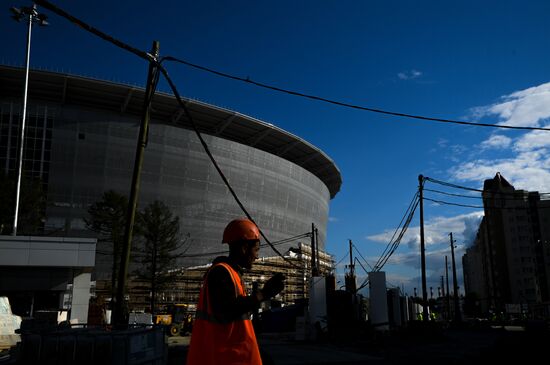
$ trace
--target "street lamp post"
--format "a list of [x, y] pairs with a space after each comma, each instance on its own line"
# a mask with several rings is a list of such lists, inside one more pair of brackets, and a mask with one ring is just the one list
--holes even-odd
[[22, 117], [20, 129], [20, 144], [18, 162], [18, 167], [16, 191], [16, 195], [14, 219], [12, 234], [13, 236], [17, 235], [18, 220], [20, 196], [24, 147], [26, 112], [27, 104], [28, 82], [29, 75], [30, 53], [32, 26], [35, 21], [41, 26], [45, 26], [49, 24], [46, 20], [48, 16], [38, 13], [36, 5], [34, 3], [32, 7], [25, 7], [19, 8], [13, 7], [10, 9], [12, 13], [12, 18], [19, 22], [23, 19], [27, 19], [28, 21], [27, 43], [26, 52], [26, 62]]

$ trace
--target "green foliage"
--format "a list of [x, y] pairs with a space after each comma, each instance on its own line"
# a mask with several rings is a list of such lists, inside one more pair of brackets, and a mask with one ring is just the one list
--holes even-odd
[[[40, 179], [32, 179], [23, 174], [21, 184], [18, 225], [18, 235], [25, 235], [36, 234], [42, 229], [43, 221], [45, 218], [46, 196], [41, 183]], [[10, 234], [13, 229], [13, 223], [15, 211], [15, 204], [17, 177], [12, 174], [8, 175], [0, 174], [0, 234]]]
[[88, 210], [89, 217], [84, 219], [88, 229], [98, 233], [98, 239], [111, 242], [119, 249], [123, 240], [128, 202], [127, 197], [112, 190], [103, 193], [101, 200], [90, 206]]
[[106, 254], [112, 254], [113, 261], [112, 263], [111, 282], [111, 287], [113, 298], [116, 292], [116, 281], [120, 257], [124, 243], [124, 235], [128, 202], [127, 198], [123, 195], [112, 190], [103, 193], [101, 200], [90, 206], [88, 210], [89, 217], [85, 218], [84, 220], [88, 229], [92, 230], [98, 234], [98, 241], [105, 242], [111, 248], [111, 252]]
[[154, 313], [154, 304], [156, 291], [164, 287], [173, 279], [167, 270], [176, 266], [177, 260], [183, 254], [176, 252], [185, 244], [186, 240], [181, 238], [180, 231], [179, 217], [173, 215], [169, 207], [159, 201], [155, 201], [147, 206], [137, 214], [136, 220], [135, 231], [136, 238], [140, 238], [140, 243], [135, 250], [139, 253], [135, 256], [140, 268], [136, 273], [140, 278], [150, 283], [152, 295], [151, 302], [151, 309]]

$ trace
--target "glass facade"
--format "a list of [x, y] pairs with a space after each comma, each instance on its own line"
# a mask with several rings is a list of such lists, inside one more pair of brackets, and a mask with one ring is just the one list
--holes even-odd
[[[27, 128], [24, 170], [41, 177], [47, 189], [47, 218], [44, 229], [55, 234], [82, 237], [93, 236], [92, 232], [87, 231], [83, 220], [89, 206], [100, 199], [104, 191], [112, 189], [125, 195], [129, 193], [140, 119], [119, 113], [66, 105], [36, 105], [30, 102]], [[182, 235], [189, 233], [190, 237], [183, 249], [187, 251], [181, 265], [199, 265], [207, 263], [221, 252], [228, 249], [220, 244], [224, 227], [232, 219], [244, 215], [217, 173], [193, 131], [152, 120], [141, 177], [139, 207], [155, 200], [160, 200], [167, 204], [180, 219]], [[239, 197], [269, 239], [275, 241], [309, 232], [313, 222], [319, 230], [320, 249], [324, 250], [330, 195], [327, 186], [311, 172], [279, 156], [239, 143], [209, 135], [204, 135], [211, 151]], [[0, 103], [0, 165], [5, 171], [13, 170], [15, 166], [21, 105], [12, 101]], [[296, 246], [298, 242], [289, 242], [276, 247], [282, 253], [290, 247]], [[274, 252], [268, 247], [263, 247], [261, 256], [273, 256]], [[98, 256], [97, 264], [101, 265], [103, 260]]]

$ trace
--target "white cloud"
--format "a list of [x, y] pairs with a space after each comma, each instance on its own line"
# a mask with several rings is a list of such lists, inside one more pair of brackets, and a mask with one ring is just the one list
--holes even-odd
[[535, 127], [539, 126], [543, 120], [550, 118], [550, 82], [516, 92], [501, 98], [503, 102], [498, 103], [488, 106], [476, 108], [472, 109], [473, 114], [479, 117], [495, 115], [502, 121], [498, 124], [513, 126], [528, 126]]
[[450, 172], [453, 179], [463, 181], [472, 181], [480, 183], [484, 180], [494, 177], [495, 173], [499, 172], [517, 189], [522, 189], [531, 191], [550, 192], [550, 156], [546, 150], [523, 151], [511, 158], [494, 160], [480, 159], [463, 163], [457, 166], [452, 168]]
[[[426, 246], [431, 245], [444, 243], [449, 241], [449, 232], [453, 232], [455, 239], [462, 241], [466, 238], [471, 239], [472, 224], [477, 232], [477, 226], [483, 214], [482, 210], [470, 213], [451, 217], [435, 217], [424, 223], [424, 230], [425, 242]], [[415, 249], [419, 247], [420, 241], [419, 226], [409, 227], [401, 241], [402, 244], [406, 244], [411, 248]], [[388, 243], [393, 235], [394, 230], [386, 230], [384, 232], [366, 237], [368, 239], [377, 242]], [[466, 237], [465, 232], [468, 237]]]
[[550, 148], [550, 132], [537, 130], [526, 133], [521, 137], [516, 140], [513, 146], [514, 150], [519, 151], [530, 151], [542, 148]]
[[333, 217], [329, 216], [328, 221], [331, 222], [339, 222], [339, 218], [335, 217]]
[[[452, 178], [458, 181], [476, 182], [479, 188], [484, 180], [492, 177], [499, 172], [518, 189], [522, 189], [530, 191], [550, 191], [550, 132], [544, 131], [528, 131], [513, 139], [501, 134], [494, 134], [480, 144], [481, 153], [490, 149], [507, 152], [507, 156], [503, 156], [499, 158], [478, 158], [474, 160], [464, 161], [448, 170]], [[500, 124], [515, 126], [550, 127], [547, 122], [550, 117], [550, 82], [536, 86], [501, 97], [502, 102], [472, 109], [472, 113], [478, 117], [491, 116], [497, 116], [500, 120]]]
[[506, 136], [502, 135], [493, 135], [488, 139], [486, 140], [481, 143], [481, 148], [484, 149], [505, 149], [509, 147], [512, 141], [512, 139]]
[[402, 80], [408, 80], [415, 79], [421, 76], [422, 74], [423, 73], [419, 71], [413, 69], [409, 71], [403, 71], [398, 73], [398, 78]]
[[[483, 212], [479, 211], [452, 217], [437, 217], [429, 220], [425, 225], [426, 253], [426, 270], [428, 291], [433, 286], [434, 295], [437, 295], [437, 288], [440, 284], [440, 279], [445, 271], [445, 256], [448, 257], [449, 269], [451, 264], [451, 257], [449, 232], [453, 232], [453, 237], [456, 241], [455, 257], [460, 286], [462, 282], [462, 256], [465, 252], [465, 248], [471, 244], [476, 235]], [[412, 294], [413, 287], [417, 288], [419, 296], [421, 293], [421, 287], [420, 270], [421, 266], [419, 242], [419, 227], [410, 227], [402, 242], [409, 245], [409, 249], [398, 249], [389, 259], [382, 270], [387, 272], [387, 279], [388, 285], [404, 285], [406, 293]], [[367, 237], [372, 240], [385, 243], [390, 239], [392, 232], [388, 231]], [[367, 257], [372, 266], [377, 261], [378, 257]], [[452, 275], [450, 269], [448, 275]]]
[[438, 146], [442, 148], [443, 148], [447, 147], [449, 140], [443, 138], [439, 138], [437, 142]]

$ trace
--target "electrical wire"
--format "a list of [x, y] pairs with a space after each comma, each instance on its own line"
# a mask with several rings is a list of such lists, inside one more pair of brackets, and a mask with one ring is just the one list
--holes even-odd
[[244, 206], [215, 159], [202, 135], [198, 129], [195, 122], [186, 105], [183, 101], [174, 83], [168, 74], [167, 70], [163, 67], [159, 65], [159, 68], [170, 87], [183, 111], [191, 124], [194, 131], [207, 155], [234, 199], [248, 219], [254, 223], [258, 228], [259, 232], [266, 242], [276, 254], [285, 260], [290, 265], [295, 268], [299, 267], [296, 265], [281, 254], [270, 241], [256, 222]]
[[[538, 127], [514, 126], [484, 123], [479, 123], [440, 118], [431, 117], [391, 111], [343, 102], [301, 92], [286, 89], [251, 80], [249, 77], [244, 78], [233, 75], [202, 66], [171, 56], [165, 56], [164, 60], [175, 62], [223, 77], [243, 82], [267, 89], [322, 102], [353, 109], [366, 111], [381, 114], [433, 122], [494, 128], [520, 130], [533, 130], [550, 131], [550, 128]], [[35, 3], [65, 18], [89, 32], [123, 49], [151, 62], [156, 62], [154, 56], [147, 52], [142, 51], [123, 42], [103, 32], [66, 12], [48, 1], [44, 0], [36, 0]]]
[[[437, 184], [454, 188], [472, 191], [483, 193], [494, 193], [500, 195], [518, 195], [517, 191], [513, 192], [498, 192], [486, 191], [469, 187], [464, 186], [455, 184], [448, 182], [443, 181], [428, 177], [424, 176], [424, 180]], [[550, 195], [550, 193], [548, 192], [537, 192], [539, 196], [540, 195]]]
[[[278, 245], [290, 242], [295, 241], [299, 239], [304, 238], [311, 237], [311, 232], [310, 232], [291, 237], [281, 240], [272, 242], [273, 245]], [[264, 245], [264, 243], [259, 246], [262, 247], [267, 246], [266, 242]]]
[[382, 262], [384, 257], [390, 252], [395, 241], [394, 240], [399, 231], [399, 230], [403, 223], [406, 219], [408, 217], [409, 213], [414, 205], [418, 204], [419, 195], [419, 191], [416, 191], [409, 205], [400, 222], [389, 241], [386, 247], [377, 261], [374, 266], [374, 270], [378, 269], [379, 271], [378, 265]]
[[[417, 207], [420, 201], [419, 196], [418, 190], [413, 197], [399, 225], [383, 253], [374, 266], [372, 271], [380, 271], [382, 268], [397, 249], [401, 241], [411, 222]], [[369, 284], [368, 276], [359, 287], [357, 290], [360, 290]], [[399, 231], [396, 239], [395, 236], [397, 231]], [[400, 232], [399, 229], [402, 224]]]
[[[480, 196], [475, 196], [459, 194], [455, 194], [447, 192], [437, 190], [429, 189], [424, 188], [424, 191], [427, 191], [445, 195], [449, 196], [466, 198], [473, 199], [484, 199], [484, 197]], [[499, 201], [503, 200], [508, 201], [517, 201], [528, 202], [525, 198], [525, 197], [518, 196], [516, 197], [498, 197]], [[444, 202], [441, 203], [444, 204]], [[518, 209], [520, 209], [519, 206]]]
[[296, 265], [282, 255], [272, 244], [244, 206], [222, 171], [197, 127], [195, 122], [187, 107], [183, 101], [175, 85], [168, 74], [167, 70], [162, 65], [163, 60], [171, 60], [171, 57], [163, 57], [160, 61], [154, 56], [149, 53], [141, 51], [101, 31], [79, 19], [73, 16], [56, 6], [45, 0], [37, 0], [36, 3], [53, 12], [65, 18], [89, 32], [113, 44], [118, 47], [130, 52], [141, 58], [145, 59], [154, 64], [163, 75], [171, 88], [180, 106], [183, 110], [205, 151], [236, 202], [248, 219], [258, 226], [261, 235], [275, 253], [285, 260], [294, 268], [299, 268]]
[[356, 246], [356, 245], [352, 243], [352, 247], [356, 249], [355, 250], [367, 265], [371, 270], [372, 271], [374, 269], [363, 256]]
[[386, 257], [376, 266], [374, 266], [376, 267], [378, 272], [387, 262], [391, 256], [395, 252], [399, 245], [411, 222], [414, 215], [415, 211], [419, 204], [420, 200], [421, 199], [417, 199], [413, 207], [410, 211], [406, 221], [398, 236], [393, 245], [392, 249]]
[[251, 80], [249, 77], [244, 78], [226, 73], [202, 66], [171, 56], [166, 56], [166, 60], [175, 62], [226, 78], [243, 82], [267, 89], [296, 96], [340, 106], [353, 109], [388, 115], [413, 119], [426, 121], [464, 125], [505, 129], [524, 130], [537, 130], [550, 131], [550, 128], [536, 127], [513, 126], [505, 125], [482, 123], [478, 123], [431, 117], [391, 111], [375, 108], [362, 106], [345, 102], [338, 101], [318, 96], [290, 90]]
[[445, 195], [457, 197], [461, 197], [473, 199], [483, 199], [483, 197], [479, 196], [475, 196], [459, 194], [455, 194], [442, 191], [424, 188], [423, 190], [426, 191], [432, 192]]
[[[480, 209], [484, 209], [507, 210], [529, 210], [533, 207], [525, 206], [511, 207], [487, 206], [489, 205], [483, 206], [479, 206], [463, 204], [456, 203], [432, 199], [424, 196], [424, 200], [432, 201], [433, 202], [444, 205], [456, 206], [468, 208]], [[539, 206], [535, 209], [550, 209], [550, 205], [548, 206]]]
[[36, 0], [33, 2], [53, 12], [75, 24], [87, 31], [101, 38], [106, 41], [111, 43], [118, 47], [123, 49], [136, 55], [139, 57], [152, 62], [156, 61], [154, 56], [147, 52], [145, 52], [129, 45], [103, 32], [68, 13], [67, 12], [46, 0]]
[[[243, 78], [218, 71], [171, 56], [163, 57], [160, 62], [152, 55], [122, 42], [75, 17], [56, 6], [45, 0], [36, 0], [35, 3], [65, 18], [89, 32], [114, 45], [150, 62], [155, 64], [168, 82], [177, 100], [191, 124], [205, 151], [238, 205], [245, 214], [251, 221], [256, 223], [242, 203], [211, 153], [186, 105], [182, 100], [175, 85], [169, 76], [167, 70], [161, 65], [162, 61], [173, 61], [220, 76], [252, 84], [267, 89], [349, 108], [389, 115], [427, 121], [484, 127], [525, 130], [539, 130], [550, 131], [550, 128], [534, 127], [523, 127], [470, 122], [422, 116], [361, 106], [285, 89], [254, 81], [249, 78]], [[388, 254], [374, 266], [379, 270], [395, 250], [399, 243], [398, 239], [386, 248], [391, 247]], [[482, 190], [470, 188], [444, 182], [426, 177], [426, 180], [443, 185], [472, 191], [483, 192]], [[269, 246], [281, 257], [290, 264], [296, 267], [293, 263], [288, 260], [279, 252], [260, 229], [260, 233]], [[434, 199], [424, 198], [438, 203], [476, 208], [480, 207], [432, 200]], [[406, 232], [406, 226], [404, 226], [399, 238]], [[412, 218], [413, 209], [408, 216]], [[539, 193], [539, 195], [546, 195], [550, 193]], [[158, 82], [158, 76], [154, 83]], [[416, 201], [415, 210], [418, 203]]]
[[464, 204], [454, 203], [443, 201], [432, 199], [427, 197], [423, 197], [424, 200], [431, 201], [440, 204], [455, 206], [470, 208], [481, 209], [485, 208], [482, 206], [468, 205]]
[[335, 265], [336, 268], [344, 259], [345, 259], [349, 256], [349, 252], [347, 252], [345, 256], [344, 254], [344, 257], [338, 261]]
[[359, 261], [356, 257], [354, 261], [354, 262], [359, 263], [360, 266], [362, 267], [366, 274], [370, 273], [369, 272], [363, 265], [360, 260]]

